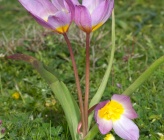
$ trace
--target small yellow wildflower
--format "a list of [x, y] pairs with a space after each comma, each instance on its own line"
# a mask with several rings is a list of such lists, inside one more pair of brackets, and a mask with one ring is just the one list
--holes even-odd
[[56, 104], [56, 100], [51, 98], [49, 99], [47, 99], [45, 103], [46, 108], [47, 107], [51, 107], [55, 105]]
[[164, 136], [162, 136], [161, 135], [160, 140], [164, 140]]
[[157, 133], [159, 136], [159, 140], [164, 140], [164, 134], [159, 132]]
[[164, 140], [164, 134], [161, 134], [160, 136], [160, 140]]
[[115, 140], [114, 136], [111, 134], [107, 134], [105, 138], [103, 139], [106, 140]]
[[16, 99], [16, 100], [20, 98], [20, 94], [17, 92], [16, 92], [12, 94], [12, 98]]

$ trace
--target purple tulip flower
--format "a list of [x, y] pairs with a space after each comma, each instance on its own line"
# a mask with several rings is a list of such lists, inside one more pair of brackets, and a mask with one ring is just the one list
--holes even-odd
[[112, 12], [114, 5], [114, 0], [82, 0], [82, 4], [79, 3], [78, 0], [72, 0], [72, 1], [74, 4], [74, 19], [75, 23], [79, 26], [80, 29], [87, 33], [94, 31], [104, 24], [110, 16]]
[[106, 134], [113, 128], [116, 134], [122, 138], [122, 139], [129, 140], [138, 140], [139, 138], [139, 130], [135, 123], [130, 119], [138, 118], [137, 117], [137, 115], [131, 104], [130, 99], [128, 96], [124, 95], [118, 95], [116, 94], [112, 96], [111, 101], [105, 101], [101, 102], [96, 106], [95, 111], [95, 119], [99, 129], [102, 134]]
[[72, 15], [70, 11], [71, 8], [73, 3], [71, 1], [67, 0], [50, 0], [52, 1], [46, 0], [19, 0], [19, 1], [30, 14], [34, 17], [37, 22], [43, 26], [61, 34], [63, 34], [67, 32], [70, 25], [72, 21]]

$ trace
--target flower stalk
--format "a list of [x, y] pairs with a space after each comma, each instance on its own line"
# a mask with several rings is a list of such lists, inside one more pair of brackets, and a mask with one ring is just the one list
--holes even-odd
[[79, 104], [81, 116], [82, 123], [83, 135], [86, 131], [85, 123], [84, 114], [84, 109], [82, 97], [82, 93], [80, 85], [80, 81], [79, 79], [78, 72], [74, 56], [70, 41], [69, 40], [67, 35], [66, 33], [64, 34], [63, 35], [66, 42], [70, 53], [70, 57], [72, 62], [73, 68], [75, 79], [77, 89]]
[[[86, 84], [85, 89], [85, 94], [84, 107], [85, 117], [85, 121], [86, 131], [88, 131], [88, 107], [89, 93], [89, 89], [90, 83], [89, 85], [90, 70], [90, 33], [86, 33], [86, 64], [85, 79], [85, 86]], [[86, 133], [87, 135], [87, 132]]]

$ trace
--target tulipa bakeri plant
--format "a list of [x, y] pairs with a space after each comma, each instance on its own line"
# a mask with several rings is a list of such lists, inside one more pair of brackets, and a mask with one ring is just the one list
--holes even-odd
[[[111, 98], [111, 100], [100, 102], [101, 97], [102, 97], [108, 81], [112, 67], [114, 57], [115, 47], [115, 27], [114, 4], [114, 0], [82, 0], [82, 4], [77, 0], [32, 0], [18, 0], [23, 6], [34, 18], [38, 23], [44, 27], [48, 28], [54, 32], [63, 35], [69, 50], [72, 63], [77, 90], [78, 100], [78, 104], [72, 95], [65, 84], [47, 69], [47, 67], [34, 57], [23, 54], [16, 54], [8, 56], [9, 59], [18, 60], [22, 60], [32, 65], [45, 80], [49, 85], [64, 111], [71, 135], [73, 140], [92, 140], [100, 130], [100, 134], [106, 134], [113, 129], [117, 135], [123, 139], [130, 140], [139, 140], [139, 129], [136, 124], [131, 120], [137, 118], [137, 114], [133, 108], [132, 104], [130, 100], [130, 96], [143, 82], [147, 80], [150, 75], [164, 62], [164, 56], [155, 61], [140, 77], [121, 94], [114, 94]], [[90, 54], [90, 34], [103, 25], [112, 14], [112, 33], [111, 37], [112, 43], [111, 48], [111, 52], [109, 55], [108, 65], [105, 73], [101, 83], [95, 94], [89, 102], [90, 84], [89, 85], [90, 70]], [[81, 30], [85, 32], [86, 36], [86, 45], [85, 88], [85, 92], [83, 95], [80, 82], [72, 48], [71, 43], [67, 35], [68, 29], [73, 21]], [[110, 134], [108, 134], [105, 139], [114, 139], [114, 137]], [[95, 123], [93, 126], [93, 117], [95, 119]]]

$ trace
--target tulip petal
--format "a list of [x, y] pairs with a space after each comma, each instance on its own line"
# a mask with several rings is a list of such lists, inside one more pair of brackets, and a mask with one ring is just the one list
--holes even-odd
[[136, 112], [133, 108], [125, 108], [125, 113], [124, 111], [123, 115], [130, 119], [134, 119], [139, 117], [138, 116]]
[[49, 15], [53, 15], [56, 11], [57, 13], [57, 10], [52, 4], [50, 1], [44, 0], [38, 1], [40, 0], [19, 0], [19, 1], [28, 11], [34, 15], [36, 15], [41, 18], [45, 20], [47, 20], [47, 18]]
[[107, 120], [103, 119], [98, 116], [97, 117], [97, 122], [99, 130], [100, 130], [101, 134], [107, 134], [112, 128], [113, 127], [112, 120]]
[[72, 14], [68, 14], [64, 12], [59, 11], [59, 12], [56, 13], [55, 16], [49, 16], [48, 18], [48, 22], [53, 28], [54, 29], [59, 33], [63, 33], [67, 32], [68, 29], [71, 22], [71, 17], [70, 19], [71, 15]]
[[70, 0], [72, 1], [74, 5], [80, 5], [79, 1], [77, 0]]
[[[92, 19], [92, 27], [96, 28], [96, 29], [100, 27], [101, 25], [105, 23], [105, 22], [109, 17], [111, 14], [113, 8], [113, 4], [115, 3], [110, 2], [114, 0], [106, 0], [104, 1], [103, 1], [96, 7], [91, 15]], [[99, 27], [96, 27], [97, 26]]]
[[53, 29], [53, 27], [47, 22], [41, 18], [36, 15], [34, 15], [31, 13], [30, 13], [37, 22], [41, 25], [46, 28]]
[[110, 16], [114, 7], [114, 0], [109, 0], [109, 3], [106, 3], [110, 5], [106, 5], [107, 11], [103, 20], [104, 24]]
[[73, 19], [74, 15], [74, 6], [71, 0], [52, 0], [53, 5], [57, 7], [56, 8], [60, 11], [67, 12], [67, 13], [71, 12], [71, 19]]
[[75, 22], [79, 27], [80, 28], [84, 31], [88, 33], [92, 32], [91, 31], [91, 17], [88, 10], [87, 9], [87, 8], [81, 5], [76, 5], [75, 8], [75, 17], [74, 18]]
[[51, 0], [53, 4], [58, 10], [62, 10], [65, 9], [64, 0]]
[[139, 136], [139, 130], [137, 126], [134, 122], [127, 118], [123, 116], [118, 120], [113, 122], [113, 128], [116, 134], [122, 138], [122, 139], [131, 140], [138, 140]]
[[[101, 2], [103, 1], [101, 0], [83, 0], [82, 2], [82, 6], [83, 4], [89, 11], [91, 15], [93, 11], [100, 3]], [[103, 10], [104, 10], [104, 9], [103, 8]]]
[[100, 102], [95, 108], [95, 112], [94, 116], [97, 124], [98, 124], [99, 129], [102, 134], [105, 134], [109, 132], [112, 128], [112, 121], [111, 120], [107, 120], [103, 119], [98, 116], [98, 111], [103, 107], [110, 101], [108, 100], [106, 101]]
[[130, 102], [130, 97], [126, 95], [122, 95], [114, 94], [111, 99], [112, 100], [114, 100], [122, 104], [124, 108], [125, 112], [124, 110], [123, 116], [124, 114], [127, 118], [132, 119], [139, 117], [138, 116], [134, 109], [133, 108], [131, 101]]
[[82, 3], [82, 5], [86, 6], [88, 8], [87, 6], [96, 5], [97, 5], [101, 2], [99, 1], [104, 1], [102, 0], [83, 0]]
[[66, 8], [70, 10], [69, 11], [71, 12], [71, 20], [73, 20], [75, 15], [75, 7], [71, 0], [65, 0], [66, 2]]

